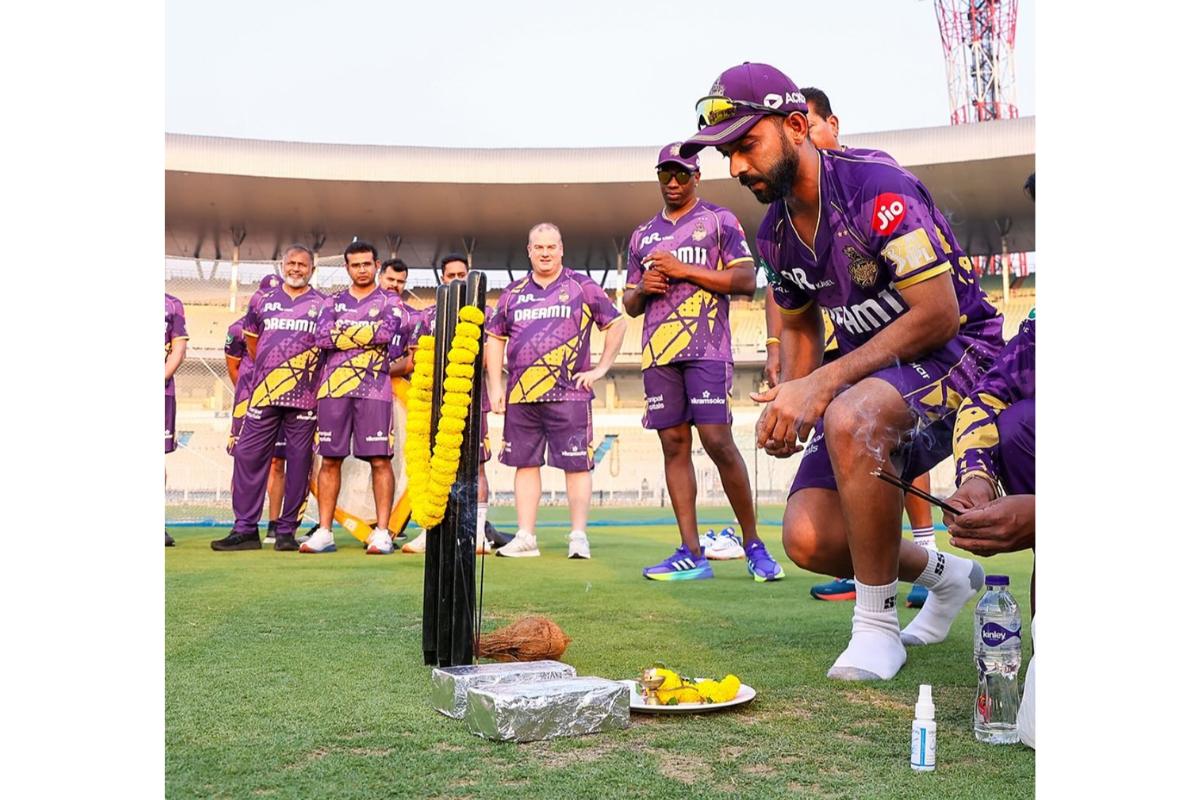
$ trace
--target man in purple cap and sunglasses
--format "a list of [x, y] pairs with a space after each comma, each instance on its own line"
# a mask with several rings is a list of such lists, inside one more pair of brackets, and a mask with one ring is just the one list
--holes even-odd
[[685, 580], [713, 578], [712, 569], [700, 544], [696, 520], [696, 479], [691, 457], [693, 424], [705, 450], [713, 460], [744, 535], [748, 572], [758, 582], [781, 580], [783, 572], [757, 534], [753, 499], [746, 466], [733, 440], [729, 399], [733, 373], [729, 313], [729, 294], [753, 295], [756, 285], [753, 257], [741, 225], [731, 212], [697, 197], [700, 170], [695, 156], [682, 157], [678, 141], [661, 149], [656, 168], [665, 208], [634, 231], [629, 242], [627, 283], [622, 301], [629, 316], [644, 316], [642, 365], [646, 404], [643, 426], [658, 432], [664, 455], [666, 481], [683, 544], [662, 562], [642, 570], [644, 577], [654, 580]]
[[[730, 160], [730, 173], [769, 207], [756, 240], [772, 281], [773, 295], [785, 317], [781, 338], [781, 383], [752, 398], [764, 405], [758, 425], [758, 445], [779, 458], [804, 450], [784, 517], [782, 538], [789, 557], [801, 567], [830, 575], [855, 574], [857, 594], [850, 642], [828, 672], [830, 678], [848, 680], [891, 679], [906, 662], [906, 646], [941, 642], [959, 611], [983, 584], [983, 569], [975, 562], [901, 540], [901, 497], [898, 490], [870, 474], [878, 468], [915, 478], [949, 455], [955, 410], [1001, 349], [1001, 315], [989, 305], [975, 280], [973, 269], [925, 187], [908, 172], [883, 158], [816, 148], [810, 139], [806, 105], [796, 84], [773, 66], [745, 63], [726, 70], [696, 106], [701, 130], [680, 149], [685, 157], [713, 145]], [[929, 600], [902, 633], [896, 607], [897, 577], [929, 588]], [[821, 308], [828, 310], [842, 356], [822, 366], [824, 338]]]

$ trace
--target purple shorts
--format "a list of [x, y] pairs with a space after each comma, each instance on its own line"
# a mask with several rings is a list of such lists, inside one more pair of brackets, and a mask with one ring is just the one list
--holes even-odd
[[507, 406], [505, 417], [502, 448], [499, 457], [500, 463], [514, 467], [541, 467], [545, 462], [545, 451], [549, 447], [549, 465], [570, 472], [590, 471], [593, 467], [591, 402], [584, 400], [533, 403], [515, 403]]
[[642, 423], [646, 429], [661, 430], [685, 423], [731, 425], [732, 413], [729, 401], [733, 375], [733, 364], [719, 361], [684, 361], [663, 366], [649, 367], [643, 370], [646, 409]]
[[[954, 418], [962, 399], [990, 366], [998, 351], [990, 345], [957, 337], [944, 347], [919, 359], [877, 371], [868, 377], [881, 379], [894, 386], [915, 414], [915, 424], [894, 456], [905, 480], [912, 480], [928, 471], [952, 453]], [[824, 428], [822, 419], [815, 427], [812, 439], [804, 452], [789, 494], [805, 488], [838, 489], [824, 438]]]
[[999, 479], [1007, 494], [1035, 494], [1035, 400], [1023, 399], [1014, 403], [1000, 413], [997, 418], [999, 462], [997, 469]]
[[172, 395], [166, 395], [165, 412], [165, 453], [170, 453], [176, 450], [176, 398]]
[[344, 458], [351, 455], [351, 445], [353, 439], [353, 456], [364, 460], [374, 457], [393, 458], [393, 406], [391, 400], [373, 400], [361, 398], [326, 398], [319, 399], [317, 406], [318, 429], [317, 433], [318, 453], [324, 458]]

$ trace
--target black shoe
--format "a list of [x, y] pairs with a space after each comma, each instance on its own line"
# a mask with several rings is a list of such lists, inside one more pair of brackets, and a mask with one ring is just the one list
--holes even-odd
[[506, 534], [499, 531], [489, 521], [485, 521], [485, 538], [492, 543], [494, 549], [508, 544], [513, 539], [513, 535]]
[[175, 540], [170, 536], [169, 532], [164, 531], [165, 533], [165, 547], [171, 547], [175, 546]]
[[210, 543], [212, 550], [217, 551], [261, 550], [262, 544], [257, 532], [245, 533], [232, 532], [223, 539], [215, 540]]
[[268, 526], [268, 536], [273, 536], [276, 534], [278, 522], [276, 521], [269, 521]]
[[299, 551], [299, 544], [296, 540], [294, 534], [284, 534], [276, 532], [275, 534], [274, 549], [277, 551]]

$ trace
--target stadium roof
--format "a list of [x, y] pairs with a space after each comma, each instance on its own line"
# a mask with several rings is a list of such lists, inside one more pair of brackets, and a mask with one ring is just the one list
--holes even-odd
[[[594, 269], [615, 268], [632, 229], [662, 208], [653, 172], [658, 146], [584, 149], [476, 149], [320, 144], [166, 134], [166, 256], [230, 259], [236, 231], [245, 231], [238, 255], [241, 260], [277, 259], [280, 247], [297, 240], [328, 254], [337, 253], [355, 237], [374, 242], [385, 256], [394, 251], [412, 265], [429, 265], [448, 250], [470, 250], [478, 267], [526, 269], [525, 244], [528, 229], [536, 222], [553, 221], [563, 230], [567, 264]], [[1022, 184], [1035, 167], [1035, 117], [967, 125], [868, 133], [843, 137], [843, 144], [887, 151], [925, 183], [952, 226], [961, 245], [972, 255], [1000, 253], [1003, 232], [1010, 252], [1035, 250], [1033, 205], [1022, 193]], [[752, 238], [766, 208], [728, 175], [724, 158], [710, 149], [701, 154], [701, 197], [734, 210]]]

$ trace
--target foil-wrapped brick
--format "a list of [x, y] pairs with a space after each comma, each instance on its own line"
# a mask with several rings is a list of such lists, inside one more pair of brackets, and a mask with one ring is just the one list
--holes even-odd
[[533, 681], [572, 677], [577, 673], [572, 666], [557, 661], [541, 660], [543, 661], [494, 663], [436, 668], [432, 669], [432, 699], [436, 710], [452, 718], [461, 719], [466, 711], [468, 690], [472, 688], [524, 681]]
[[581, 735], [629, 727], [630, 689], [623, 683], [597, 677], [574, 677], [549, 680], [475, 687], [468, 691], [466, 722], [469, 730], [476, 735], [493, 740], [522, 742]]

